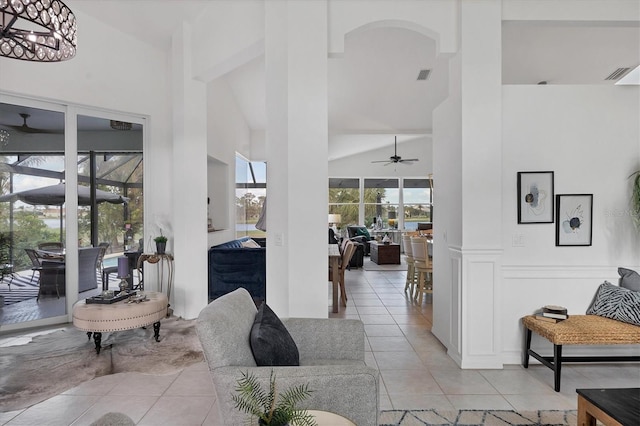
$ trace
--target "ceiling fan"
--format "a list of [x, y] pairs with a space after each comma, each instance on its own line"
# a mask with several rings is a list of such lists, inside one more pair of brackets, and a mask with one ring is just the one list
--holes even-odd
[[372, 163], [386, 163], [385, 166], [390, 165], [388, 164], [403, 163], [410, 165], [415, 161], [419, 161], [420, 160], [416, 158], [408, 159], [402, 159], [402, 157], [397, 155], [397, 137], [395, 137], [394, 140], [394, 155], [390, 156], [388, 160], [384, 160], [372, 161]]
[[3, 125], [6, 127], [11, 128], [20, 132], [27, 133], [35, 134], [40, 133], [61, 133], [60, 131], [54, 130], [39, 129], [31, 127], [27, 124], [27, 120], [31, 115], [27, 113], [19, 113], [20, 117], [24, 120], [22, 125]]

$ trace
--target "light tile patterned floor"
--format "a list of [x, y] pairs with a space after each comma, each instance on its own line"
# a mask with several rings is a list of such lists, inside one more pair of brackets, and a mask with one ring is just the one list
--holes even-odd
[[[359, 318], [366, 324], [366, 362], [381, 369], [380, 406], [381, 410], [400, 409], [512, 409], [517, 410], [576, 409], [576, 388], [605, 387], [637, 387], [640, 382], [640, 364], [589, 365], [583, 364], [563, 366], [562, 392], [557, 393], [552, 390], [553, 374], [546, 366], [534, 365], [526, 370], [518, 365], [509, 365], [501, 370], [461, 370], [447, 355], [443, 346], [431, 333], [431, 306], [428, 300], [418, 307], [404, 295], [404, 272], [347, 271], [348, 307], [332, 317]], [[199, 363], [177, 374], [166, 376], [155, 376], [133, 373], [123, 373], [97, 378], [23, 411], [0, 414], [0, 425], [87, 425], [107, 411], [122, 411], [140, 425], [216, 425], [216, 412], [214, 392], [204, 363]], [[5, 339], [0, 345], [20, 343]]]

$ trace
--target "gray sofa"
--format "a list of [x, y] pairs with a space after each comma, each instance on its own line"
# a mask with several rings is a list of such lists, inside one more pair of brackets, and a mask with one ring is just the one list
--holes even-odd
[[202, 310], [197, 320], [196, 328], [215, 388], [220, 419], [216, 424], [237, 426], [245, 423], [247, 415], [235, 409], [232, 399], [241, 372], [249, 372], [256, 376], [264, 387], [268, 385], [271, 369], [275, 372], [277, 385], [280, 390], [307, 383], [312, 392], [310, 397], [303, 401], [300, 408], [332, 412], [347, 418], [359, 426], [378, 426], [379, 388], [379, 375], [377, 369], [367, 366], [364, 361], [364, 326], [360, 320], [295, 318], [281, 319], [298, 347], [300, 358], [300, 367], [257, 367], [250, 346], [249, 337], [257, 310], [249, 293], [242, 287], [215, 300]]

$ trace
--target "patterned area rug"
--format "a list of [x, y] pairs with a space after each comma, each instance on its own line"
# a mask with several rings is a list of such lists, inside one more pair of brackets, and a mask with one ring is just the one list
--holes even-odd
[[471, 410], [449, 411], [429, 409], [427, 410], [413, 410], [409, 411], [399, 410], [382, 411], [380, 418], [380, 426], [421, 426], [425, 425], [436, 426], [454, 425], [459, 426], [483, 425], [488, 426], [504, 426], [508, 425], [515, 426], [575, 426], [577, 422], [576, 411], [566, 410], [515, 411], [509, 410]]
[[3, 296], [5, 306], [32, 298], [37, 297], [39, 288], [38, 285], [38, 279], [37, 275], [32, 282], [30, 272], [28, 276], [24, 276], [16, 274], [14, 275], [13, 279], [9, 276], [5, 277], [0, 284], [0, 296]]

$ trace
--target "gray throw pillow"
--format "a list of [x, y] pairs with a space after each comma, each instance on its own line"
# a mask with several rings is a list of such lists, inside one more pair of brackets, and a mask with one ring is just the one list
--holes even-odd
[[297, 346], [295, 342], [284, 325], [274, 312], [263, 302], [259, 308], [252, 327], [250, 335], [250, 344], [257, 366], [299, 366], [299, 354]]
[[618, 268], [618, 272], [620, 276], [620, 287], [626, 288], [630, 290], [636, 291], [640, 291], [640, 274], [633, 270], [620, 267]]
[[640, 326], [640, 292], [633, 291], [625, 288], [619, 287], [606, 281], [599, 286], [593, 301], [585, 314], [592, 315], [596, 315]]

